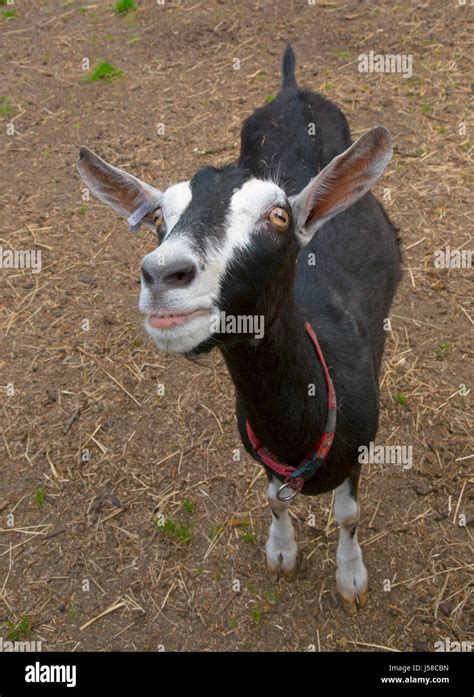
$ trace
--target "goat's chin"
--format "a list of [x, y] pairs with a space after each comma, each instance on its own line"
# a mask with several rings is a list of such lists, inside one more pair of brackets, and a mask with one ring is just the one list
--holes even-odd
[[196, 317], [182, 325], [171, 328], [163, 329], [159, 329], [151, 326], [145, 320], [145, 328], [147, 332], [159, 349], [165, 352], [184, 354], [192, 352], [200, 345], [207, 341], [211, 337], [209, 322], [209, 317], [207, 315]]

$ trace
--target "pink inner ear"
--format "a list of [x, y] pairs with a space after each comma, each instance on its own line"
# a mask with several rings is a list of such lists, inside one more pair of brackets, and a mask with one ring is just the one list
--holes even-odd
[[376, 128], [364, 135], [344, 153], [333, 160], [317, 179], [314, 184], [314, 188], [310, 195], [310, 201], [308, 207], [308, 215], [305, 225], [311, 225], [317, 221], [342, 210], [362, 196], [375, 182], [382, 171], [391, 154], [390, 137], [384, 128]]
[[[141, 200], [141, 192], [134, 180], [125, 173], [112, 167], [92, 152], [84, 149], [81, 153], [81, 158], [78, 164], [79, 170], [89, 184], [93, 192], [104, 201], [129, 214], [134, 212]], [[152, 222], [151, 212], [143, 219]]]

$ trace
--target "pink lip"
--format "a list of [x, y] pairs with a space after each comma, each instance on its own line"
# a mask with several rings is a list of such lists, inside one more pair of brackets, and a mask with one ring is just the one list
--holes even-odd
[[172, 328], [178, 326], [180, 326], [197, 316], [206, 314], [206, 311], [201, 309], [186, 313], [167, 316], [161, 316], [157, 314], [152, 314], [147, 316], [147, 320], [149, 325], [155, 328], [164, 329]]

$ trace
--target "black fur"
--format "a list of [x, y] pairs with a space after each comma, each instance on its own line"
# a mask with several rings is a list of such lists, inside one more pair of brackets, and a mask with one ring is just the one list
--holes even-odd
[[[387, 318], [400, 275], [400, 256], [395, 229], [380, 204], [369, 192], [346, 211], [338, 215], [319, 229], [306, 247], [298, 253], [293, 230], [289, 231], [284, 242], [264, 242], [257, 236], [254, 249], [235, 263], [239, 266], [224, 282], [219, 306], [228, 311], [263, 312], [266, 318], [264, 339], [256, 343], [246, 340], [220, 346], [236, 388], [237, 415], [241, 437], [248, 451], [253, 453], [245, 431], [246, 417], [266, 447], [289, 464], [297, 466], [323, 432], [327, 411], [327, 392], [322, 368], [304, 328], [304, 319], [309, 320], [317, 334], [334, 382], [338, 404], [336, 437], [328, 461], [303, 488], [303, 494], [316, 494], [333, 489], [350, 476], [355, 497], [359, 471], [358, 448], [374, 440], [378, 425], [378, 381], [385, 336], [383, 321]], [[258, 110], [244, 122], [239, 166], [259, 178], [274, 177], [289, 196], [298, 192], [337, 155], [352, 145], [346, 118], [339, 109], [320, 95], [297, 89], [291, 48], [287, 48], [283, 60], [283, 89], [273, 102]], [[308, 396], [308, 384], [314, 384], [316, 396]], [[307, 265], [308, 254], [315, 255], [315, 266]], [[313, 137], [308, 125], [314, 123], [316, 129]]]
[[213, 245], [219, 247], [225, 235], [225, 220], [228, 213], [231, 199], [235, 189], [239, 189], [251, 177], [250, 173], [234, 164], [219, 168], [208, 166], [200, 169], [190, 181], [192, 200], [181, 216], [171, 232], [169, 237], [180, 234], [183, 230], [197, 256], [205, 263], [207, 250]]

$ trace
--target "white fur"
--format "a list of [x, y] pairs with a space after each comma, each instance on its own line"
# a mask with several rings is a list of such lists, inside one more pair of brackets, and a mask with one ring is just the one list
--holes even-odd
[[[146, 284], [142, 282], [139, 305], [140, 311], [145, 314], [157, 311], [182, 313], [204, 308], [209, 311], [209, 315], [197, 317], [181, 326], [170, 329], [156, 329], [145, 323], [146, 330], [161, 350], [181, 353], [190, 351], [211, 336], [211, 316], [219, 312], [217, 302], [221, 281], [237, 249], [242, 249], [250, 244], [252, 233], [258, 226], [261, 219], [272, 206], [281, 205], [285, 200], [284, 192], [273, 182], [251, 179], [235, 192], [230, 203], [224, 239], [208, 252], [205, 269], [199, 271], [190, 286], [166, 291], [159, 299], [159, 306]], [[157, 249], [145, 257], [148, 261], [161, 266], [183, 259], [193, 260], [199, 270], [200, 263], [190, 244], [185, 229], [170, 236], [170, 232], [191, 200], [192, 195], [189, 182], [182, 182], [165, 191], [160, 201], [167, 228], [165, 239]]]
[[351, 535], [352, 530], [358, 524], [360, 515], [357, 501], [350, 495], [350, 483], [347, 478], [335, 491], [335, 503], [334, 512], [336, 520], [341, 527], [339, 541], [336, 555], [337, 567], [336, 577], [337, 587], [345, 606], [349, 611], [356, 610], [356, 599], [362, 604], [367, 594], [368, 580], [368, 574], [362, 558], [362, 552], [357, 537], [357, 530]]
[[294, 530], [288, 512], [289, 502], [280, 501], [276, 497], [277, 492], [282, 483], [275, 478], [271, 478], [267, 491], [268, 501], [271, 509], [277, 514], [278, 518], [272, 513], [272, 521], [269, 530], [269, 535], [266, 545], [266, 559], [268, 571], [273, 575], [277, 575], [280, 571], [287, 575], [293, 573], [296, 567], [297, 551], [297, 546], [294, 537]]
[[168, 188], [162, 195], [160, 202], [161, 207], [166, 224], [166, 237], [167, 237], [192, 199], [191, 185], [189, 181], [184, 181], [176, 184]]

